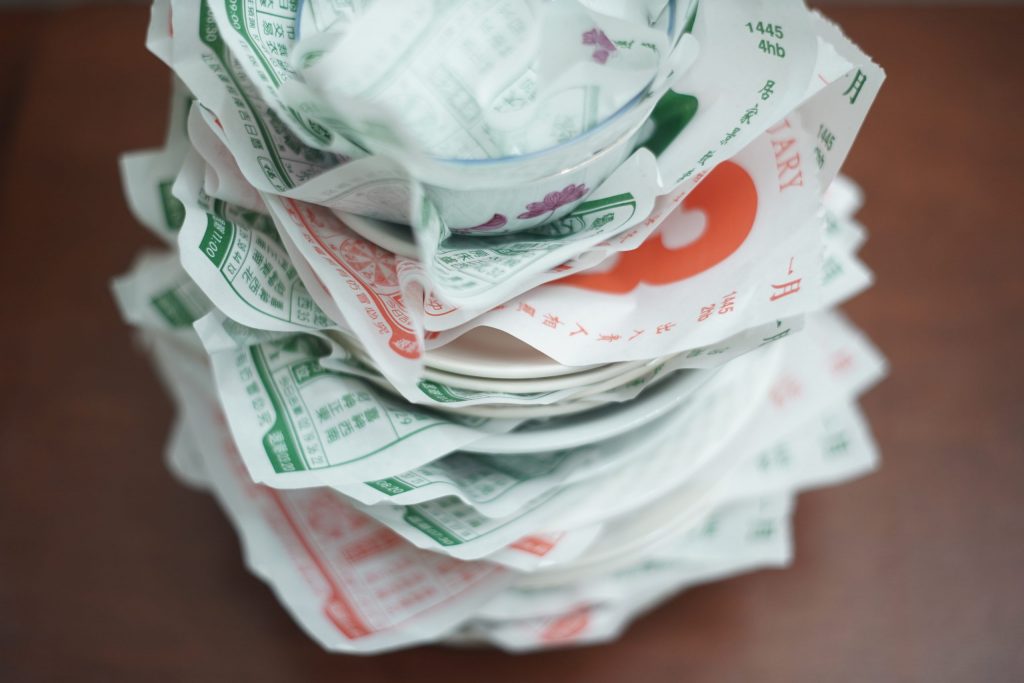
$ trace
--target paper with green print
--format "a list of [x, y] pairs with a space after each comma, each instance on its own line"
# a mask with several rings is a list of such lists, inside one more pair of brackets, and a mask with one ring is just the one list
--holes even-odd
[[[668, 32], [669, 10], [658, 13], [617, 16], [591, 11], [584, 2], [540, 3], [529, 0], [495, 0], [457, 3], [428, 0], [391, 0], [372, 4], [323, 32], [315, 24], [305, 28], [293, 56], [304, 84], [319, 97], [321, 113], [368, 150], [405, 155], [415, 152], [440, 158], [477, 159], [498, 158], [546, 150], [597, 127], [650, 86], [656, 97], [669, 73], [682, 68], [674, 57], [681, 51]], [[300, 108], [310, 93], [300, 90], [291, 101]]]
[[[417, 404], [446, 406], [517, 405], [541, 405], [570, 400], [578, 400], [597, 404], [630, 400], [653, 383], [680, 369], [719, 367], [751, 350], [800, 331], [803, 317], [775, 321], [750, 329], [711, 345], [688, 349], [669, 358], [650, 361], [646, 371], [623, 383], [608, 382], [609, 386], [596, 392], [589, 386], [537, 394], [519, 394], [465, 390], [422, 379], [398, 387], [405, 397]], [[848, 250], [860, 244], [864, 237], [862, 229], [848, 219], [829, 213], [822, 225], [825, 247], [821, 278], [822, 306], [829, 307], [838, 304], [870, 285], [872, 274]], [[337, 330], [324, 330], [323, 339], [332, 346], [332, 354], [321, 361], [325, 367], [363, 377], [379, 383], [391, 383], [365, 351], [355, 352], [352, 333], [341, 333]], [[212, 320], [202, 322], [202, 336], [209, 351], [216, 351], [262, 341], [268, 338], [268, 333], [224, 320], [222, 315], [214, 315]]]
[[800, 425], [781, 440], [766, 445], [750, 457], [745, 459], [730, 480], [729, 497], [740, 498], [770, 494], [780, 491], [798, 491], [836, 484], [869, 473], [878, 466], [878, 453], [865, 418], [854, 403], [843, 403], [831, 407]]
[[[752, 457], [764, 444], [777, 442], [816, 413], [823, 406], [851, 400], [879, 380], [885, 370], [884, 360], [862, 336], [833, 314], [816, 316], [807, 333], [787, 339], [775, 349], [782, 354], [777, 368], [767, 362], [771, 356], [752, 354], [730, 364], [717, 377], [699, 391], [677, 415], [671, 435], [649, 448], [646, 457], [629, 460], [626, 467], [535, 498], [511, 515], [494, 520], [457, 496], [405, 506], [380, 503], [362, 508], [416, 545], [463, 558], [483, 557], [533, 529], [528, 526], [542, 519], [556, 519], [562, 531], [604, 523], [637, 511], [687, 484], [696, 472], [726, 451], [739, 454], [735, 458]], [[728, 480], [715, 489], [719, 500], [731, 492]], [[751, 371], [761, 367], [760, 375]]]
[[[367, 513], [393, 529], [415, 545], [463, 559], [473, 559], [490, 555], [526, 534], [550, 529], [553, 522], [560, 531], [592, 526], [631, 511], [649, 500], [633, 489], [644, 485], [647, 490], [670, 489], [715, 451], [707, 447], [723, 436], [733, 417], [740, 424], [744, 418], [734, 414], [740, 394], [757, 393], [757, 388], [741, 381], [743, 372], [757, 360], [736, 362], [698, 390], [677, 413], [652, 430], [658, 434], [647, 440], [645, 434], [631, 433], [628, 438], [642, 444], [641, 455], [627, 458], [617, 467], [570, 485], [549, 488], [504, 517], [492, 518], [483, 513], [472, 503], [467, 503], [454, 496], [403, 506], [384, 503], [361, 507]], [[623, 488], [622, 494], [606, 495], [618, 486]]]
[[507, 517], [554, 490], [589, 480], [626, 466], [630, 461], [641, 457], [673, 430], [674, 420], [665, 418], [645, 427], [638, 433], [630, 433], [595, 444], [547, 453], [504, 456], [459, 452], [419, 468], [387, 478], [336, 488], [346, 495], [364, 504], [412, 505], [452, 496], [489, 517]]
[[[531, 235], [520, 242], [486, 244], [489, 240], [473, 240], [477, 245], [445, 245], [451, 240], [445, 227], [424, 216], [416, 187], [400, 166], [381, 158], [349, 160], [321, 152], [289, 137], [288, 120], [267, 106], [252, 75], [246, 72], [246, 60], [233, 57], [211, 17], [221, 11], [204, 13], [196, 6], [181, 6], [174, 11], [175, 39], [183, 41], [181, 50], [174, 51], [184, 62], [176, 64], [207, 109], [216, 114], [216, 121], [230, 150], [234, 153], [241, 173], [259, 190], [343, 210], [416, 225], [432, 285], [430, 291], [445, 307], [466, 309], [443, 320], [447, 326], [483, 311], [510, 296], [509, 287], [517, 280], [519, 292], [539, 283], [526, 278], [558, 267], [540, 280], [566, 274], [561, 266], [607, 238], [637, 226], [638, 233], [648, 234], [654, 223], [638, 225], [650, 212], [654, 195], [672, 190], [659, 178], [666, 175], [655, 167], [653, 156], [634, 156], [587, 201], [592, 206], [619, 196], [628, 197], [631, 211], [606, 222], [607, 211], [576, 214], [541, 240]], [[791, 44], [788, 62], [814, 60]], [[601, 259], [593, 254], [569, 267], [580, 268], [595, 264]], [[772, 123], [766, 119], [749, 127], [756, 134]], [[629, 242], [611, 248], [629, 248], [643, 238], [637, 235]], [[787, 89], [803, 92], [806, 84], [789, 84]], [[779, 79], [776, 92], [785, 89]], [[721, 81], [722, 88], [730, 88], [728, 81]]]
[[185, 206], [185, 220], [177, 238], [183, 267], [219, 310], [241, 324], [258, 329], [274, 331], [306, 331], [333, 327], [334, 323], [319, 307], [308, 292], [284, 247], [271, 220], [266, 215], [233, 206], [206, 196], [201, 186], [202, 161], [194, 154], [189, 154], [175, 185], [175, 192]]
[[[747, 384], [730, 396], [727, 385], [721, 384], [718, 392], [699, 397], [704, 404], [693, 420], [667, 448], [631, 466], [627, 477], [605, 479], [602, 488], [594, 485], [589, 502], [560, 517], [564, 528], [603, 522], [673, 494], [701, 464], [722, 457], [722, 453], [738, 453], [736, 468], [713, 493], [714, 501], [723, 502], [733, 497], [744, 497], [797, 489], [832, 478], [839, 479], [864, 473], [873, 461], [873, 448], [869, 438], [860, 438], [859, 458], [829, 463], [833, 467], [815, 471], [809, 459], [803, 467], [795, 467], [774, 486], [740, 488], [738, 476], [769, 445], [799, 440], [802, 426], [810, 430], [825, 409], [850, 403], [885, 376], [886, 360], [861, 334], [833, 312], [812, 316], [804, 332], [780, 343], [781, 363], [772, 371], [760, 393], [753, 392], [749, 381], [756, 376], [749, 371], [740, 374], [747, 379]], [[685, 448], [688, 454], [700, 454], [704, 457], [687, 469], [670, 459], [674, 448]], [[849, 429], [851, 442], [861, 433]], [[745, 413], [736, 407], [746, 406]]]
[[483, 606], [475, 619], [461, 628], [457, 638], [489, 642], [513, 651], [535, 650], [556, 645], [596, 643], [614, 638], [634, 619], [652, 606], [687, 588], [754, 569], [787, 565], [792, 557], [791, 519], [793, 492], [835, 483], [866, 473], [876, 464], [877, 454], [861, 414], [852, 403], [829, 408], [788, 435], [786, 439], [745, 459], [729, 481], [729, 496], [695, 526], [650, 546], [624, 567], [560, 585], [534, 585], [528, 578], [514, 584]]
[[[230, 104], [206, 110], [208, 124], [215, 111], [217, 125], [233, 153], [254, 154], [249, 160], [237, 158], [239, 171], [267, 192], [283, 192], [291, 198], [369, 214], [366, 200], [404, 215], [378, 216], [415, 223], [424, 265], [396, 258], [395, 266], [405, 303], [423, 301], [422, 324], [426, 330], [455, 327], [511, 296], [542, 282], [594, 266], [610, 253], [637, 247], [659, 221], [656, 215], [640, 224], [636, 223], [647, 215], [664, 173], [650, 164], [654, 157], [639, 155], [625, 164], [617, 176], [613, 176], [576, 215], [563, 220], [551, 234], [499, 241], [450, 238], [414, 184], [410, 185], [403, 172], [379, 157], [338, 164], [342, 161], [287, 138], [288, 126], [274, 125], [271, 110], [261, 103], [259, 89], [245, 88], [248, 76], [213, 35], [218, 25], [193, 8], [190, 15], [197, 26], [190, 29], [188, 8], [183, 8], [174, 15], [182, 30], [174, 34], [187, 42], [191, 36], [203, 36], [198, 45], [208, 52], [187, 71], [197, 71], [200, 61], [209, 74], [190, 76], [210, 94], [205, 102], [223, 101]], [[770, 97], [758, 105], [765, 121], [775, 97], [792, 91], [816, 98], [821, 78], [797, 88], [777, 80]], [[410, 377], [409, 364], [378, 346], [374, 359], [390, 378]], [[789, 40], [785, 60], [759, 50], [758, 64], [774, 64], [773, 60], [793, 65], [805, 51]], [[704, 23], [698, 21], [695, 34], [729, 24], [721, 16], [709, 14]], [[822, 59], [823, 46], [816, 47], [820, 62], [832, 72], [850, 66], [850, 61]], [[609, 222], [603, 208], [613, 197], [632, 197], [614, 211]], [[559, 353], [550, 340], [541, 341], [539, 329], [528, 334], [530, 344], [544, 343], [545, 351]], [[582, 328], [573, 326], [559, 310], [552, 324], [564, 326], [567, 336]], [[595, 344], [595, 352], [621, 354], [627, 345]], [[754, 118], [742, 125], [744, 135], [760, 128]], [[629, 338], [647, 329], [642, 320], [628, 331]], [[708, 168], [731, 154], [722, 152], [703, 165]], [[625, 339], [622, 331], [601, 332], [609, 339]], [[381, 335], [362, 333], [363, 343], [372, 344]], [[584, 320], [581, 335], [572, 337], [575, 342], [592, 333]], [[405, 396], [415, 401], [412, 385], [400, 386]], [[665, 159], [677, 149], [670, 142], [661, 150]], [[726, 146], [737, 149], [742, 136], [733, 136]], [[412, 324], [406, 337], [418, 338], [417, 324]], [[329, 223], [338, 219], [326, 211], [323, 220]], [[305, 276], [304, 280], [312, 292], [314, 277]], [[681, 201], [685, 192], [674, 192], [672, 201]], [[308, 254], [293, 257], [297, 262], [313, 258]], [[707, 345], [698, 338], [689, 347]], [[339, 283], [330, 296], [335, 296], [345, 283]], [[753, 22], [746, 32], [756, 32], [757, 22]], [[302, 249], [298, 234], [291, 240]], [[248, 94], [244, 97], [229, 97], [233, 93]], [[617, 212], [630, 208], [620, 219]], [[779, 300], [788, 305], [794, 299]], [[328, 272], [327, 280], [337, 275]]]
[[325, 488], [279, 491], [251, 482], [215, 401], [186, 383], [178, 388], [184, 401], [180, 404], [192, 445], [206, 475], [206, 482], [239, 534], [247, 567], [258, 577], [267, 582], [296, 621], [326, 649], [351, 653], [378, 652], [435, 640], [469, 618], [487, 600], [508, 585], [512, 573], [489, 563], [464, 563], [413, 548], [347, 504], [343, 498]]
[[319, 359], [330, 351], [326, 344], [312, 335], [296, 335], [239, 350], [212, 354], [211, 359], [220, 398], [239, 449], [254, 481], [281, 488], [340, 485], [390, 476], [437, 459], [487, 435], [511, 430], [518, 422], [442, 416], [419, 408], [384, 393], [362, 379], [325, 369]]
[[194, 97], [177, 76], [173, 77], [166, 136], [162, 148], [133, 151], [122, 155], [119, 160], [122, 184], [129, 209], [139, 222], [165, 241], [173, 243], [184, 219], [184, 208], [179, 200], [172, 195], [172, 186], [189, 148], [189, 140], [186, 128], [186, 122]]
[[[208, 27], [205, 33], [207, 42], [217, 50], [231, 53], [263, 101], [267, 102], [280, 121], [285, 122], [304, 143], [316, 147], [332, 146], [332, 134], [321, 124], [312, 120], [282, 98], [282, 87], [296, 76], [293, 64], [293, 54], [297, 36], [297, 0], [270, 3], [263, 0], [202, 0], [200, 10], [216, 24], [219, 42], [213, 38], [213, 31]], [[335, 140], [334, 145], [345, 143]]]
[[212, 304], [202, 291], [182, 268], [176, 252], [145, 251], [139, 255], [129, 272], [116, 278], [111, 284], [115, 299], [125, 322], [141, 328], [191, 332], [191, 324], [211, 311]]

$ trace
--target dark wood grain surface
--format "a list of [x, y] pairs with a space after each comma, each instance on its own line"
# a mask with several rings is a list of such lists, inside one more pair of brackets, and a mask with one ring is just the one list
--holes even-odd
[[0, 290], [5, 311], [0, 359], [0, 681], [582, 680], [591, 681], [1024, 681], [1024, 403], [1022, 397], [1024, 334], [1024, 181], [1022, 8], [960, 10], [852, 8], [831, 11], [851, 35], [888, 70], [890, 76], [845, 170], [866, 187], [868, 202], [861, 215], [873, 234], [863, 254], [878, 275], [878, 285], [846, 308], [890, 357], [893, 375], [864, 401], [885, 457], [882, 471], [854, 484], [801, 496], [796, 517], [796, 562], [789, 570], [763, 572], [690, 591], [651, 613], [614, 645], [518, 658], [493, 652], [423, 648], [375, 659], [328, 655], [301, 632], [262, 583], [245, 572], [234, 532], [210, 498], [177, 485], [161, 464], [172, 407], [115, 311], [106, 284], [151, 238], [128, 216], [117, 180], [116, 157], [122, 150], [155, 145], [162, 139], [168, 78], [164, 67], [142, 49], [146, 9], [124, 7], [45, 13], [0, 13]]

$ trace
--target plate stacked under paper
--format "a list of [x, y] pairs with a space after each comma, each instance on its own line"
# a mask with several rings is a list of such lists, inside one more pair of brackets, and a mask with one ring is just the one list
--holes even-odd
[[[330, 27], [318, 3], [266, 17], [257, 2], [196, 3], [156, 1], [148, 42], [177, 74], [165, 147], [126, 155], [121, 164], [129, 202], [139, 219], [168, 242], [169, 249], [144, 253], [113, 288], [125, 319], [137, 327], [179, 409], [167, 451], [168, 465], [181, 480], [214, 494], [240, 533], [248, 568], [269, 583], [303, 628], [330, 650], [370, 653], [428, 642], [487, 643], [513, 650], [608, 640], [645, 610], [692, 585], [759, 568], [785, 566], [791, 558], [790, 519], [796, 492], [868, 473], [878, 457], [856, 399], [885, 374], [883, 357], [834, 307], [870, 285], [871, 275], [856, 256], [866, 233], [852, 217], [862, 202], [858, 188], [836, 174], [882, 79], [881, 71], [837, 30], [798, 2], [781, 3], [768, 18], [758, 2], [666, 3], [648, 27], [676, 35], [674, 78], [645, 94], [654, 112], [637, 134], [637, 149], [587, 193], [551, 193], [518, 216], [526, 222], [574, 196], [571, 212], [523, 232], [486, 236], [459, 227], [416, 156], [343, 139], [352, 121], [296, 104], [309, 85], [281, 56], [312, 48], [296, 27]], [[613, 65], [627, 46], [589, 32], [583, 43]]]

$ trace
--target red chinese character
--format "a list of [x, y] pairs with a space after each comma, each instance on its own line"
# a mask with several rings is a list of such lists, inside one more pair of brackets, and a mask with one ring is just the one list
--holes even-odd
[[559, 317], [549, 313], [544, 315], [543, 325], [550, 327], [552, 329], [557, 329], [557, 325], [564, 325], [565, 323], [561, 321]]
[[527, 536], [512, 544], [511, 547], [537, 556], [542, 557], [555, 547], [556, 542], [541, 536]]
[[798, 292], [803, 278], [797, 278], [797, 279], [784, 283], [776, 285], [772, 283], [771, 288], [776, 291], [770, 295], [770, 301], [775, 301], [784, 297]]
[[614, 342], [620, 340], [622, 336], [615, 334], [599, 334], [598, 341]]
[[585, 336], [589, 336], [588, 332], [580, 323], [576, 322], [577, 330], [569, 334], [569, 336], [574, 336], [578, 334], [584, 334]]
[[435, 311], [439, 311], [443, 310], [444, 306], [442, 302], [437, 299], [432, 293], [428, 299], [427, 303], [428, 307]]
[[799, 382], [790, 376], [784, 376], [778, 380], [769, 392], [770, 399], [775, 406], [781, 408], [791, 399], [798, 397], [802, 392], [802, 387]]
[[628, 341], [631, 341], [640, 336], [644, 333], [644, 330], [638, 330], [634, 329], [634, 333], [630, 338], [629, 336]]
[[523, 312], [530, 316], [530, 317], [534, 317], [536, 312], [535, 308], [523, 302], [520, 302], [517, 307], [517, 311]]
[[658, 335], [669, 332], [675, 327], [676, 323], [672, 322], [668, 322], [658, 325], [656, 331], [656, 335]]

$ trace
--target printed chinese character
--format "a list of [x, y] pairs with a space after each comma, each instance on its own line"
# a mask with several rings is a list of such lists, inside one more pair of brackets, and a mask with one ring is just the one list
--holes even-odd
[[850, 104], [854, 104], [859, 96], [861, 90], [865, 84], [867, 79], [865, 74], [858, 68], [856, 73], [850, 85], [843, 94], [844, 96], [849, 95]]
[[542, 324], [552, 329], [556, 329], [560, 325], [564, 325], [565, 323], [561, 321], [559, 317], [555, 315], [549, 313], [544, 315], [544, 320]]

